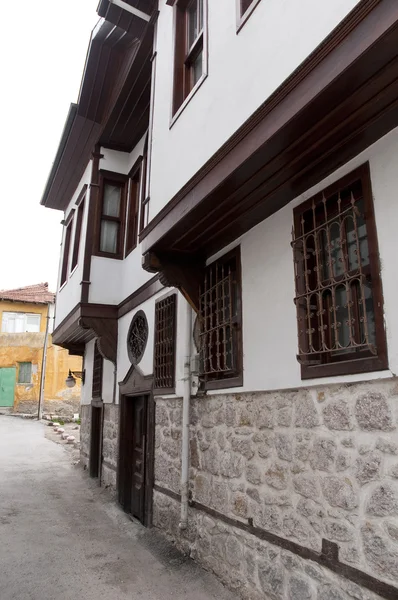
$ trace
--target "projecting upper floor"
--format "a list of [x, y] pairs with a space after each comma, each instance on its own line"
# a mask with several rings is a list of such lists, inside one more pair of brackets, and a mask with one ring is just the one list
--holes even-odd
[[155, 40], [156, 62], [154, 73], [153, 138], [151, 169], [150, 219], [154, 217], [239, 128], [275, 91], [349, 13], [358, 4], [364, 4], [355, 0], [337, 0], [329, 3], [316, 0], [222, 0], [160, 0]]

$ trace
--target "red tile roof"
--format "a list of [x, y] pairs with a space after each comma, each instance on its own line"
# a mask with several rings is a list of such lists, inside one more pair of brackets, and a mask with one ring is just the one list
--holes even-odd
[[48, 290], [48, 282], [10, 290], [0, 290], [0, 300], [4, 300], [40, 304], [55, 303], [55, 294]]

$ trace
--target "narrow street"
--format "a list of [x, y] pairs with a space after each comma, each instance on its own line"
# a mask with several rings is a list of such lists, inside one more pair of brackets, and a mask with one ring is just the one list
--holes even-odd
[[0, 415], [0, 600], [98, 600], [180, 600], [188, 598], [192, 600], [233, 600], [234, 596], [223, 587], [214, 577], [183, 557], [154, 530], [148, 530], [130, 520], [109, 498], [108, 494], [102, 490], [77, 467], [72, 465], [70, 454], [62, 447], [45, 438], [43, 425], [34, 421]]

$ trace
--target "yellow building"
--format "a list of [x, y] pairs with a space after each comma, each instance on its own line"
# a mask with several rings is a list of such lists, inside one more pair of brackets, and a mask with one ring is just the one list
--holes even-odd
[[47, 282], [12, 290], [0, 291], [0, 412], [37, 413], [40, 394], [41, 376], [46, 335], [48, 334], [46, 358], [43, 412], [59, 414], [67, 416], [79, 412], [81, 388], [80, 379], [76, 377], [76, 385], [70, 389], [64, 383], [70, 371], [82, 372], [82, 359], [77, 356], [70, 356], [67, 350], [52, 344], [51, 334], [53, 326], [55, 303], [55, 295], [49, 291]]

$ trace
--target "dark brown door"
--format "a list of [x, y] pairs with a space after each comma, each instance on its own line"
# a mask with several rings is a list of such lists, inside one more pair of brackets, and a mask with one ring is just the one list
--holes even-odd
[[132, 443], [132, 460], [131, 505], [131, 514], [136, 517], [142, 522], [144, 521], [145, 509], [145, 487], [146, 465], [146, 442], [147, 420], [147, 406], [146, 397], [141, 396], [130, 399], [133, 404]]
[[102, 411], [101, 407], [92, 406], [91, 421], [91, 429], [90, 452], [90, 477], [99, 477], [100, 463], [101, 441], [101, 431]]

